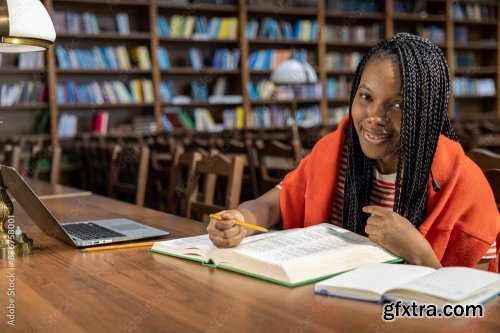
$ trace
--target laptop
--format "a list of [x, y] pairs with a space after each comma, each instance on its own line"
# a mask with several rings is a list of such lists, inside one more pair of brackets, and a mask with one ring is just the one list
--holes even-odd
[[14, 168], [0, 164], [0, 186], [3, 179], [3, 184], [41, 230], [50, 235], [75, 247], [81, 248], [113, 243], [160, 237], [168, 235], [168, 232], [148, 226], [132, 220], [124, 218], [117, 218], [102, 220], [60, 223], [52, 214], [33, 191], [18, 172]]

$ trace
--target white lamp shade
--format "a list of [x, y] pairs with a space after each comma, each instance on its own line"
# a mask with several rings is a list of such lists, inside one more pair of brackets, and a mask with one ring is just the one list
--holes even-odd
[[40, 0], [1, 0], [0, 5], [7, 6], [7, 10], [8, 18], [0, 17], [0, 26], [2, 33], [0, 47], [0, 53], [12, 53], [25, 52], [44, 51], [55, 41], [56, 35], [53, 23], [47, 11]]
[[270, 80], [276, 84], [297, 84], [316, 83], [318, 79], [317, 75], [314, 69], [306, 62], [300, 61], [296, 59], [289, 59], [284, 61], [279, 65], [276, 68], [272, 73]]

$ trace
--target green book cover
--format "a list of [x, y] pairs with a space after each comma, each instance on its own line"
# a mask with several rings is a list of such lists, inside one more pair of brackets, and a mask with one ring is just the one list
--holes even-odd
[[193, 120], [190, 117], [187, 113], [183, 111], [179, 111], [177, 114], [177, 117], [181, 123], [185, 128], [189, 130], [193, 130], [195, 127]]

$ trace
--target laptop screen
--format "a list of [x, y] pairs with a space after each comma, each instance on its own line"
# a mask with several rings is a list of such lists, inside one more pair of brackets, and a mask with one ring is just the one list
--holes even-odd
[[71, 238], [63, 229], [57, 220], [32, 190], [17, 171], [13, 168], [8, 166], [0, 165], [1, 176], [4, 184], [8, 191], [24, 209], [30, 217], [44, 232], [69, 244], [75, 246], [76, 244]]

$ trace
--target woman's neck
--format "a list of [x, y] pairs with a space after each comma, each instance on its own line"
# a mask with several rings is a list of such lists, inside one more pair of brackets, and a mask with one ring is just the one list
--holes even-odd
[[381, 159], [376, 161], [375, 165], [378, 171], [382, 174], [393, 174], [397, 172], [397, 159], [389, 158], [391, 159], [384, 160], [386, 159]]

